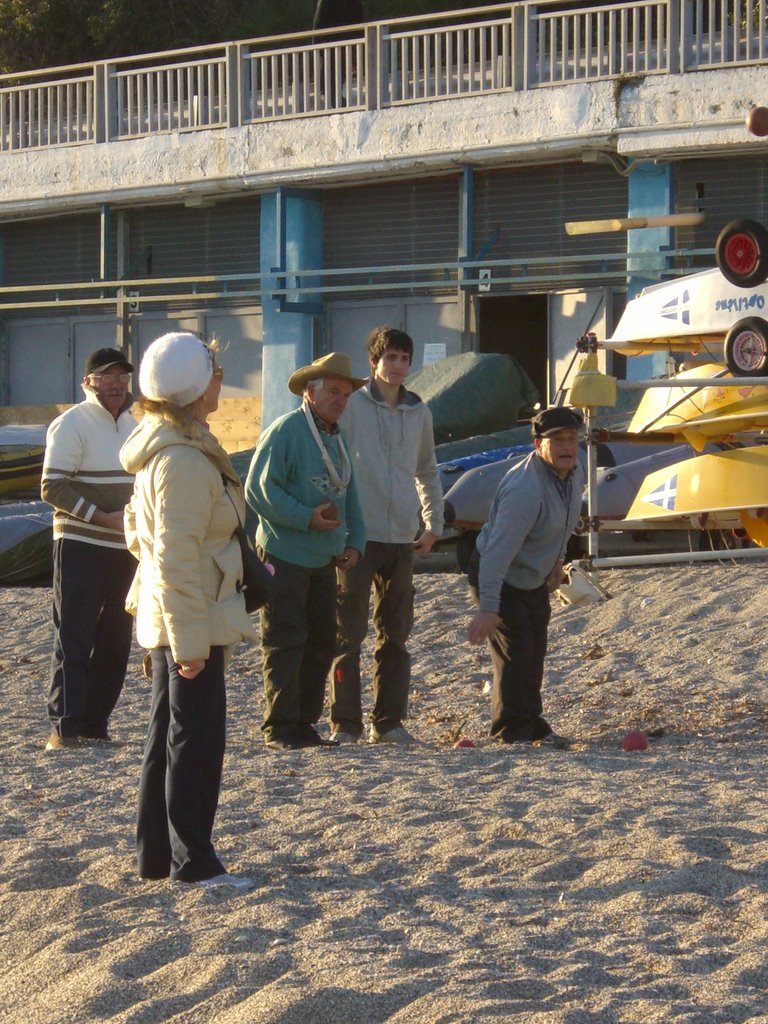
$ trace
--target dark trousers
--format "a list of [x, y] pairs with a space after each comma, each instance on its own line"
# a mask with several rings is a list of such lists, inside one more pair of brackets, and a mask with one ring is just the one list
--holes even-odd
[[53, 619], [55, 631], [48, 702], [48, 715], [54, 728], [63, 736], [106, 737], [109, 718], [118, 700], [124, 681], [131, 646], [132, 618], [125, 610], [125, 600], [137, 567], [135, 558], [125, 549], [110, 548], [68, 539], [58, 539], [53, 545]]
[[272, 554], [258, 553], [275, 566], [274, 586], [268, 603], [261, 609], [260, 616], [263, 657], [263, 676], [266, 700], [265, 715], [262, 727], [266, 740], [281, 738], [290, 741], [301, 737], [322, 715], [326, 681], [333, 659], [336, 629], [336, 572], [332, 564], [317, 568], [308, 568], [283, 561]]
[[[548, 588], [546, 584], [532, 591], [519, 590], [505, 584], [502, 588], [499, 612], [500, 623], [496, 631], [488, 640], [494, 672], [491, 705], [491, 735], [508, 742], [542, 739], [553, 730], [543, 717], [541, 692], [547, 641], [547, 629], [551, 613]], [[479, 603], [477, 587], [470, 577], [470, 592], [475, 604]]]
[[355, 735], [362, 735], [361, 683], [360, 664], [361, 646], [367, 634], [371, 586], [374, 592], [373, 621], [375, 635], [372, 721], [379, 732], [385, 732], [401, 724], [407, 716], [410, 681], [410, 657], [406, 646], [413, 624], [414, 589], [413, 584], [413, 544], [391, 544], [368, 541], [363, 556], [353, 568], [339, 575], [342, 588], [338, 598], [337, 617], [338, 626], [336, 654], [331, 673], [330, 717], [334, 726]]
[[138, 870], [141, 877], [149, 879], [171, 878], [190, 883], [212, 877], [223, 872], [224, 868], [215, 853], [211, 838], [219, 796], [225, 747], [226, 703], [223, 647], [213, 647], [201, 673], [192, 680], [182, 678], [168, 648], [151, 651], [152, 675], [152, 703], [141, 774], [137, 823]]

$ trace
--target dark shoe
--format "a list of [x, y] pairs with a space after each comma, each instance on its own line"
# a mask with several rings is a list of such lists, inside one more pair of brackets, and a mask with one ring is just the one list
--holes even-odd
[[93, 733], [88, 732], [83, 734], [82, 738], [87, 745], [97, 747], [119, 747], [123, 745], [121, 741], [113, 739], [107, 732]]
[[339, 740], [332, 738], [326, 738], [322, 736], [311, 726], [307, 726], [302, 729], [299, 742], [304, 747], [314, 747], [318, 746], [325, 747], [337, 747], [340, 745]]
[[570, 741], [566, 738], [559, 735], [554, 732], [551, 732], [541, 738], [533, 741], [533, 746], [563, 750], [570, 748]]
[[273, 736], [265, 741], [267, 747], [274, 750], [295, 750], [300, 749], [305, 745], [294, 738], [290, 738], [282, 736]]

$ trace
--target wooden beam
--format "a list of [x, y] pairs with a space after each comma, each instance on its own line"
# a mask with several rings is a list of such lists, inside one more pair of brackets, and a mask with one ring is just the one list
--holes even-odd
[[565, 222], [565, 230], [568, 235], [579, 235], [630, 230], [646, 228], [692, 226], [702, 224], [705, 218], [703, 213], [681, 213], [655, 216], [572, 222]]

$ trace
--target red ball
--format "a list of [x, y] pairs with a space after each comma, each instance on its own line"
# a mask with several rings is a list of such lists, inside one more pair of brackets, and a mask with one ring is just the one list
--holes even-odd
[[465, 737], [458, 740], [454, 743], [454, 748], [473, 748], [477, 745], [470, 739]]
[[755, 136], [762, 137], [768, 135], [768, 107], [759, 106], [751, 109], [747, 115], [746, 120], [746, 126], [749, 132]]
[[644, 732], [637, 730], [630, 730], [623, 736], [622, 745], [623, 750], [628, 752], [635, 751], [643, 751], [648, 749], [648, 740]]

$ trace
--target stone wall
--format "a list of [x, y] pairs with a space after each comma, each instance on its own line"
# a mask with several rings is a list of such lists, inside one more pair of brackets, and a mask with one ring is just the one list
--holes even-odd
[[[260, 432], [261, 416], [261, 398], [225, 398], [220, 401], [219, 409], [211, 418], [211, 428], [224, 448], [230, 453], [245, 450], [254, 446]], [[66, 404], [54, 405], [16, 406], [0, 406], [0, 426], [11, 424], [47, 424], [70, 406]]]

